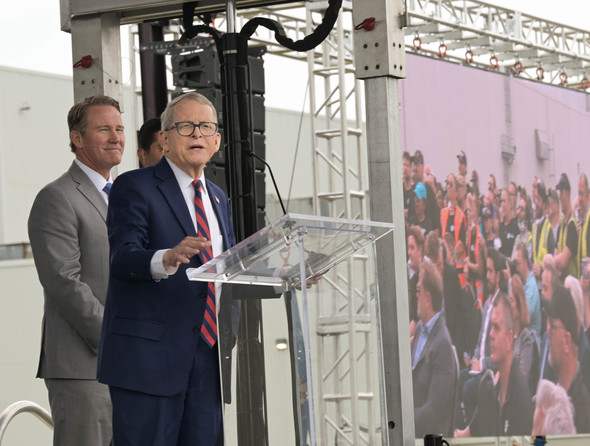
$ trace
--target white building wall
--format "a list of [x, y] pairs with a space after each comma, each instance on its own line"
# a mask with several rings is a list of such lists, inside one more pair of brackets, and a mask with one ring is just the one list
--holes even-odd
[[[46, 184], [55, 179], [67, 170], [74, 158], [69, 146], [67, 114], [73, 103], [73, 90], [71, 77], [0, 67], [0, 140], [0, 244], [28, 241], [27, 228], [26, 224], [31, 206], [38, 191]], [[136, 120], [133, 114], [133, 107], [128, 106], [122, 117], [126, 128], [127, 145], [119, 171], [124, 171], [137, 167], [135, 124]], [[132, 93], [129, 88], [124, 88], [125, 104], [132, 104]]]

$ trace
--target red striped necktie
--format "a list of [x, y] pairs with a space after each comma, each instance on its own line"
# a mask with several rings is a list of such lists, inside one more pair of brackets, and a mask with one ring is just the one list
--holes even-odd
[[[208, 282], [208, 288], [206, 306], [203, 322], [201, 328], [201, 336], [206, 343], [212, 348], [215, 344], [217, 340], [217, 325], [215, 297], [215, 286], [213, 282]], [[196, 213], [198, 236], [211, 240], [210, 231], [201, 194], [201, 189], [202, 185], [200, 180], [194, 180], [192, 183], [195, 189], [195, 196], [194, 200]], [[213, 258], [212, 247], [210, 247], [201, 251], [202, 260], [204, 264]]]

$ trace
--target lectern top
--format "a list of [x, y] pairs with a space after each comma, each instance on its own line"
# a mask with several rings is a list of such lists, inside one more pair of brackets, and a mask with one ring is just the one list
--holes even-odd
[[[187, 274], [190, 280], [263, 285], [287, 288], [301, 282], [301, 274], [302, 268], [306, 279], [321, 275], [337, 264], [367, 245], [374, 242], [394, 229], [394, 224], [368, 221], [352, 220], [294, 214], [287, 214], [275, 222], [267, 226], [200, 267], [188, 269]], [[305, 263], [300, 262], [301, 252]]]

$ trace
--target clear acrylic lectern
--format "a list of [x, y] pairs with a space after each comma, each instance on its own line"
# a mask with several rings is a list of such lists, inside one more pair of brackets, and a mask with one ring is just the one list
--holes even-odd
[[[279, 220], [254, 234], [199, 268], [188, 269], [189, 280], [210, 281], [242, 291], [230, 293], [235, 298], [260, 298], [264, 332], [259, 336], [262, 340], [265, 394], [263, 411], [267, 420], [266, 428], [267, 444], [295, 445], [340, 444], [383, 444], [384, 398], [378, 306], [379, 297], [374, 260], [374, 242], [393, 230], [393, 224], [292, 214], [287, 214]], [[239, 382], [240, 366], [235, 359], [240, 339], [229, 344], [219, 343], [220, 357], [235, 358], [228, 362], [220, 361], [222, 374], [232, 379], [223, 379], [225, 445], [238, 445], [237, 408], [234, 396]], [[223, 318], [219, 318], [219, 332], [223, 330]], [[231, 374], [222, 367], [231, 367]], [[282, 297], [269, 300], [263, 297]]]

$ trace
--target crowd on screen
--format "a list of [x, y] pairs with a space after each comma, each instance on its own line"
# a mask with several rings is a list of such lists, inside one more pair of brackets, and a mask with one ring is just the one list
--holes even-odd
[[454, 437], [529, 435], [555, 435], [590, 433], [590, 358], [590, 193], [586, 174], [570, 179], [564, 172], [555, 184], [545, 184], [539, 177], [531, 177], [529, 184], [499, 184], [491, 173], [482, 185], [477, 171], [468, 172], [465, 152], [457, 154], [458, 171], [436, 179], [420, 150], [403, 153], [404, 205], [406, 228], [409, 311], [416, 438], [435, 432]]

